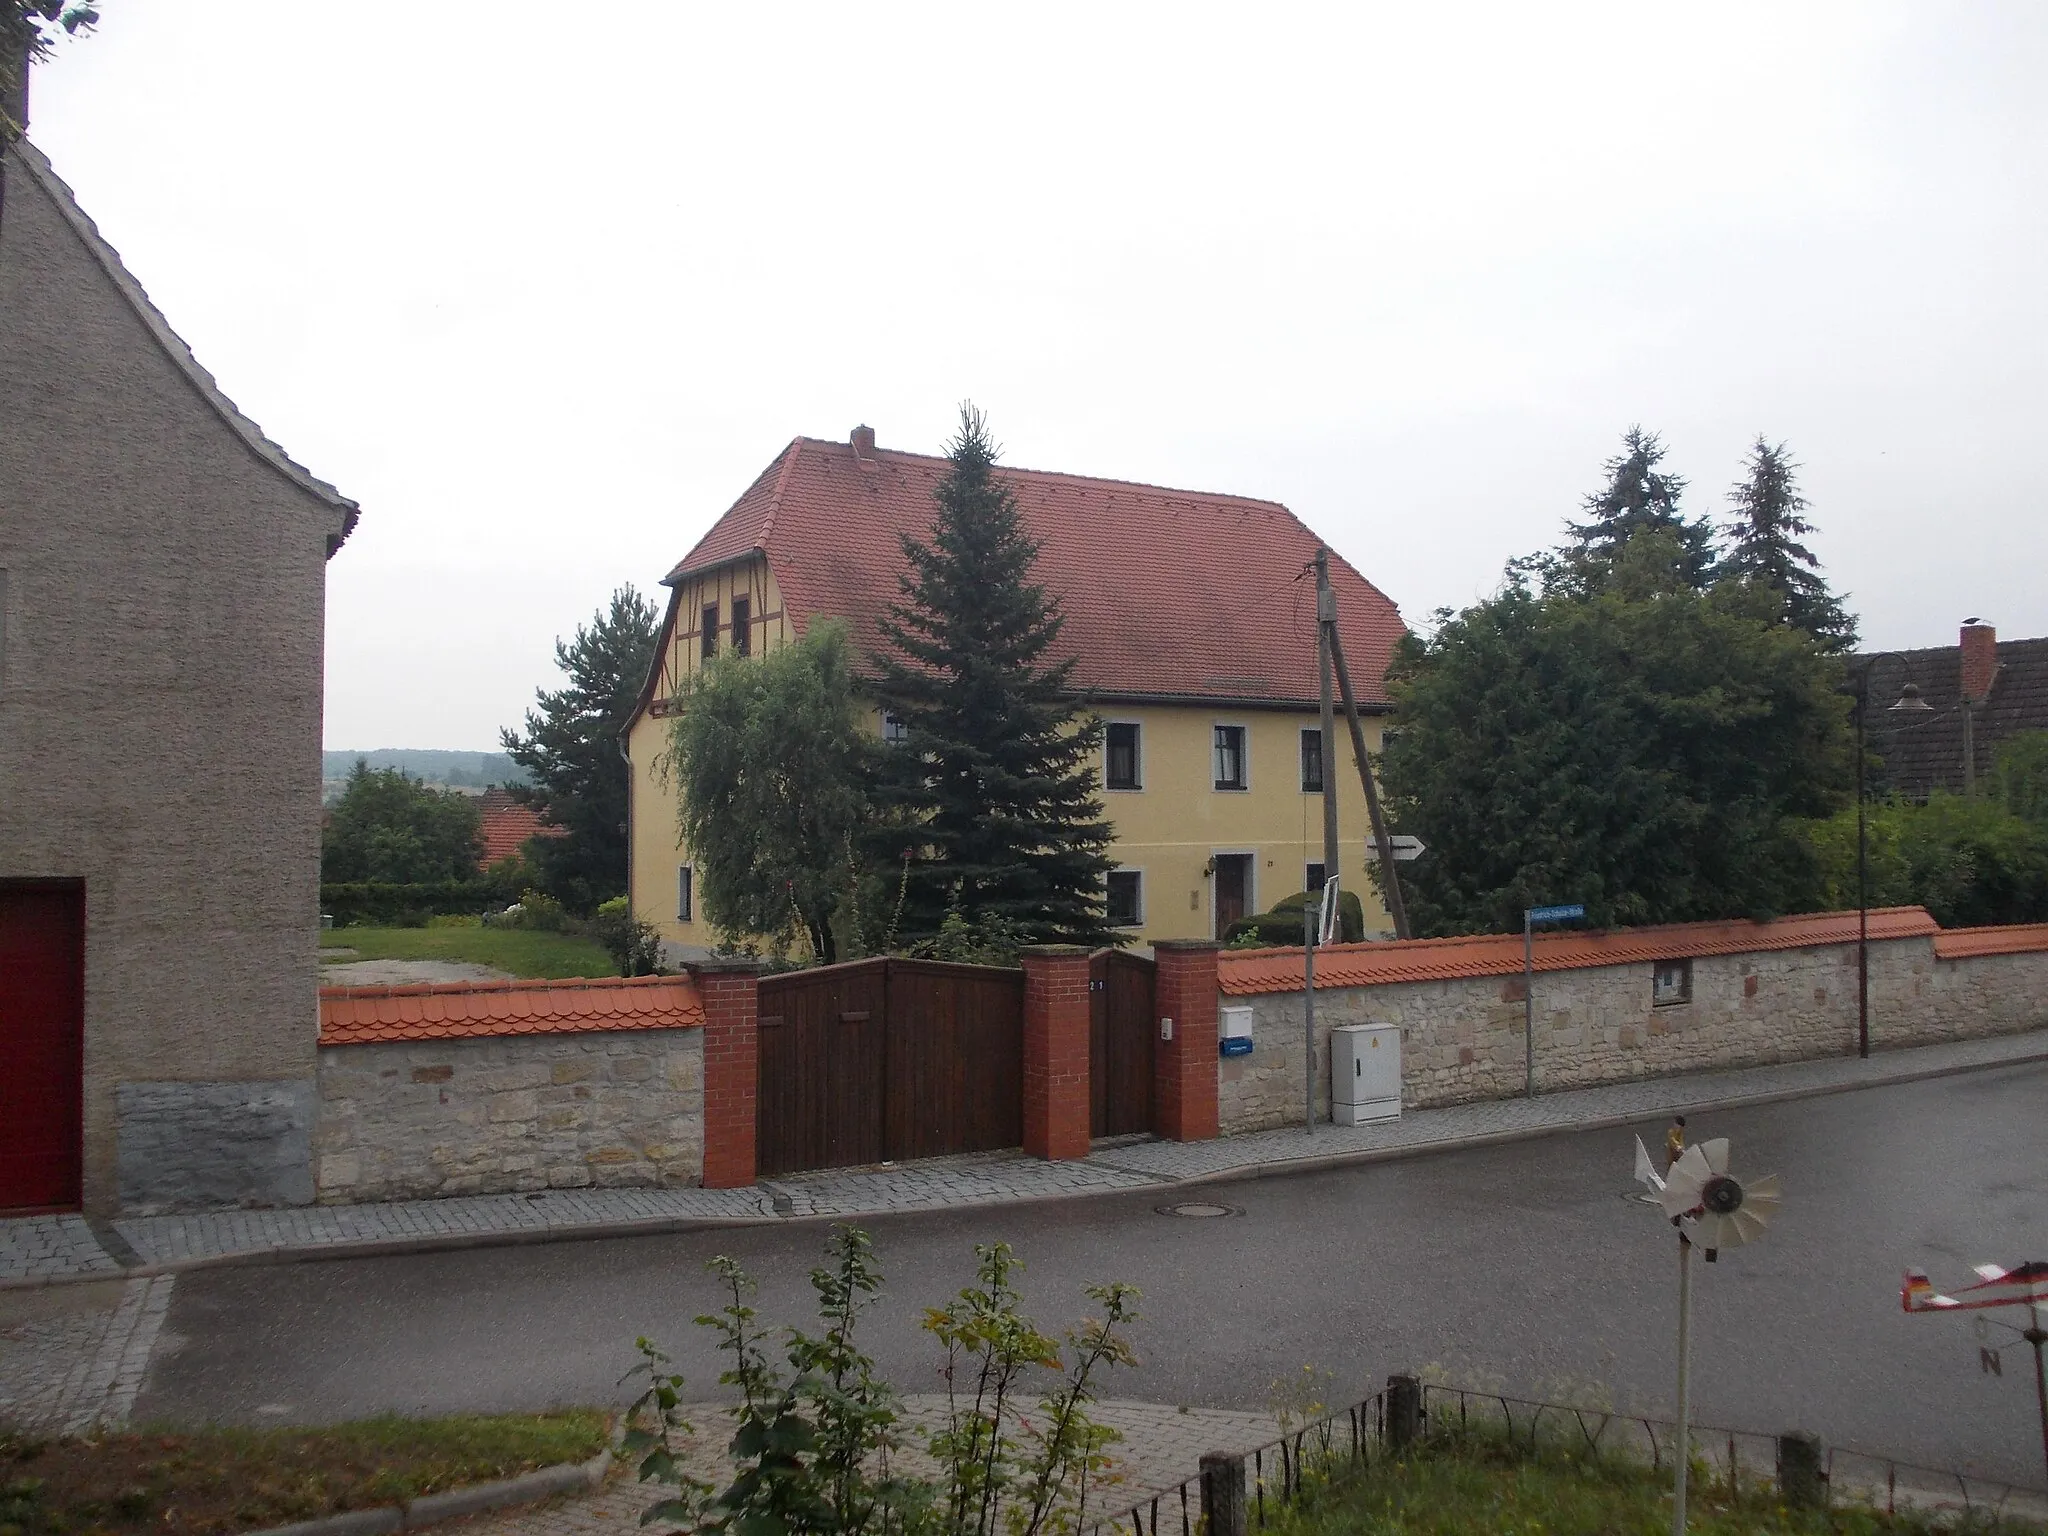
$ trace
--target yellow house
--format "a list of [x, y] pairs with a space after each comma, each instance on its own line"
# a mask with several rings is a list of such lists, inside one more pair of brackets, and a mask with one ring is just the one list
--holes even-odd
[[[1323, 879], [1320, 740], [1313, 575], [1317, 536], [1278, 503], [1037, 471], [1002, 469], [1028, 533], [1041, 545], [1034, 577], [1058, 600], [1078, 693], [1105, 723], [1100, 769], [1104, 810], [1116, 829], [1109, 906], [1136, 940], [1218, 937], [1229, 924]], [[879, 449], [864, 426], [845, 443], [796, 438], [663, 581], [671, 593], [655, 662], [626, 735], [632, 765], [630, 889], [635, 912], [687, 955], [716, 941], [702, 910], [689, 851], [679, 846], [675, 791], [660, 767], [677, 692], [707, 659], [730, 650], [758, 655], [799, 637], [814, 618], [844, 618], [864, 651], [880, 644], [875, 622], [899, 594], [900, 534], [928, 537], [946, 459]], [[1370, 752], [1379, 748], [1386, 662], [1403, 628], [1395, 605], [1333, 552], [1330, 575]], [[1340, 711], [1335, 752], [1344, 885], [1363, 896], [1368, 932], [1392, 928], [1365, 875], [1366, 807]]]

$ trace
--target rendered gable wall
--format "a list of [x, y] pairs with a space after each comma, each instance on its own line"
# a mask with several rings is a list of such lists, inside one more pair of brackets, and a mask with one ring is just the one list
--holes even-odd
[[0, 686], [0, 880], [81, 880], [86, 910], [85, 1207], [97, 1212], [309, 1202], [317, 1004], [318, 835], [325, 560], [346, 530], [344, 510], [266, 463], [164, 348], [49, 186], [10, 159], [0, 240], [0, 375], [7, 401], [0, 441], [0, 569], [7, 572]]

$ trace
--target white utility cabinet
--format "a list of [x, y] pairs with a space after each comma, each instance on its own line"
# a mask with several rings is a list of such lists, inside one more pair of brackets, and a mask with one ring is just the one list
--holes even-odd
[[1331, 1036], [1332, 1086], [1332, 1120], [1335, 1125], [1355, 1125], [1395, 1118], [1400, 1116], [1402, 1084], [1400, 1027], [1392, 1024], [1352, 1024], [1337, 1026]]

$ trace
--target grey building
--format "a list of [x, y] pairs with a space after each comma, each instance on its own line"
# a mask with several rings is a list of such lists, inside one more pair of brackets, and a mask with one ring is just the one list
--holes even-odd
[[317, 930], [325, 566], [357, 520], [356, 505], [294, 463], [220, 392], [32, 144], [20, 140], [0, 156], [0, 910], [0, 1211], [80, 1209], [95, 1213], [308, 1203], [318, 1007]]

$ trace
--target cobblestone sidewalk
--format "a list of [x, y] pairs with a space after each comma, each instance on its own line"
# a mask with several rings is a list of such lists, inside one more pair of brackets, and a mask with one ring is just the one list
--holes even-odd
[[[1243, 1452], [1278, 1437], [1280, 1426], [1269, 1416], [1110, 1399], [1094, 1406], [1096, 1420], [1119, 1430], [1126, 1437], [1112, 1448], [1112, 1482], [1090, 1493], [1090, 1513], [1115, 1514], [1154, 1492], [1168, 1491], [1197, 1474], [1200, 1455], [1210, 1451]], [[462, 1536], [624, 1536], [641, 1531], [639, 1513], [662, 1496], [659, 1487], [637, 1484], [629, 1470], [618, 1472], [602, 1490], [540, 1507], [475, 1518], [447, 1529]], [[684, 1408], [684, 1416], [698, 1429], [683, 1460], [690, 1474], [714, 1481], [724, 1469], [731, 1424], [723, 1407], [709, 1404]], [[945, 1399], [936, 1395], [915, 1395], [904, 1399], [905, 1422], [915, 1429], [930, 1429], [943, 1421]], [[913, 1468], [921, 1463], [916, 1455], [906, 1458]]]
[[656, 1232], [707, 1224], [855, 1216], [1069, 1197], [1198, 1180], [1265, 1174], [1727, 1108], [2048, 1058], [2048, 1031], [2025, 1034], [1891, 1051], [1867, 1059], [1839, 1058], [1649, 1080], [1405, 1113], [1399, 1120], [1354, 1129], [1320, 1124], [1311, 1136], [1298, 1127], [1189, 1143], [1130, 1141], [1101, 1146], [1088, 1159], [1052, 1164], [1010, 1152], [785, 1177], [740, 1190], [582, 1190], [117, 1220], [110, 1225], [71, 1216], [0, 1219], [0, 1288], [178, 1268], [215, 1261], [339, 1252], [362, 1253]]
[[174, 1277], [162, 1275], [41, 1293], [25, 1319], [0, 1327], [0, 1423], [44, 1433], [76, 1435], [95, 1428], [116, 1428], [126, 1424], [171, 1297]]

